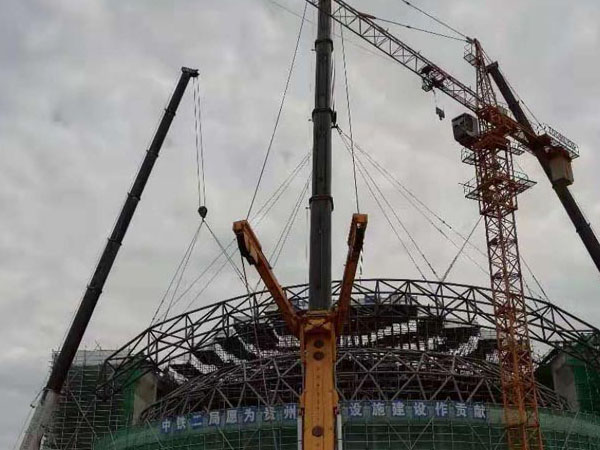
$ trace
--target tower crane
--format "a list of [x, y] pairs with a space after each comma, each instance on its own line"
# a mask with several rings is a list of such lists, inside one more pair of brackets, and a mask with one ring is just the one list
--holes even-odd
[[[507, 110], [501, 107], [496, 107], [494, 117], [513, 122], [513, 130], [509, 137], [523, 150], [532, 153], [538, 160], [596, 267], [600, 272], [600, 243], [570, 191], [569, 187], [574, 181], [570, 162], [579, 156], [578, 145], [548, 125], [544, 125], [536, 132], [501, 72], [497, 61], [486, 65], [486, 71], [492, 78], [514, 117], [510, 117]], [[361, 12], [342, 0], [332, 0], [336, 6], [330, 14], [332, 19], [377, 50], [406, 68], [421, 78], [423, 91], [431, 91], [437, 89], [447, 95], [479, 117], [482, 114], [488, 114], [487, 120], [493, 119], [489, 114], [492, 109], [482, 110], [480, 106], [486, 104], [477, 92], [457, 79], [377, 23], [375, 16]], [[318, 9], [320, 0], [304, 0]], [[464, 56], [467, 61], [472, 60], [475, 54], [469, 50]], [[473, 45], [472, 38], [469, 44]]]
[[[543, 443], [539, 423], [536, 387], [526, 317], [515, 216], [518, 195], [534, 183], [516, 175], [513, 166], [513, 155], [529, 151], [536, 156], [599, 271], [600, 269], [600, 244], [568, 189], [573, 180], [571, 161], [579, 156], [577, 145], [547, 125], [539, 133], [534, 130], [495, 62], [488, 64], [479, 40], [468, 39], [469, 49], [464, 58], [476, 68], [477, 87], [474, 91], [377, 24], [375, 17], [358, 11], [342, 0], [305, 0], [319, 10], [318, 36], [315, 46], [317, 61], [315, 108], [313, 112], [314, 134], [313, 161], [313, 195], [311, 202], [310, 311], [297, 312], [289, 302], [271, 270], [256, 237], [246, 221], [236, 222], [234, 227], [241, 253], [257, 270], [276, 301], [290, 330], [301, 340], [301, 360], [304, 364], [304, 391], [302, 395], [303, 427], [303, 449], [334, 449], [337, 402], [334, 384], [335, 341], [350, 300], [350, 291], [341, 293], [337, 309], [328, 310], [331, 300], [331, 196], [329, 190], [331, 171], [331, 138], [327, 126], [334, 116], [329, 92], [331, 67], [331, 19], [335, 21], [420, 77], [424, 91], [439, 89], [476, 115], [464, 114], [453, 120], [453, 131], [456, 140], [464, 146], [463, 161], [475, 166], [476, 175], [467, 192], [467, 197], [478, 200], [480, 213], [485, 218], [488, 259], [493, 300], [506, 429], [509, 449], [543, 450]], [[352, 260], [359, 254], [366, 221], [360, 227], [355, 214], [350, 234], [348, 258], [343, 286], [354, 278]], [[505, 99], [513, 115], [499, 105], [492, 83], [492, 78]], [[361, 238], [353, 241], [360, 230]]]

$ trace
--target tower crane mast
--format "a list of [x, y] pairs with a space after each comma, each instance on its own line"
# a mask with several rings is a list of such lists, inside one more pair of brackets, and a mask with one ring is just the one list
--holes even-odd
[[474, 166], [476, 174], [474, 182], [467, 188], [467, 197], [478, 201], [480, 213], [484, 218], [490, 278], [497, 338], [497, 347], [503, 398], [505, 424], [509, 449], [542, 450], [543, 444], [540, 429], [536, 388], [529, 336], [515, 215], [517, 208], [517, 195], [534, 184], [514, 172], [513, 155], [519, 152], [507, 138], [514, 130], [512, 121], [504, 121], [500, 118], [489, 120], [484, 119], [499, 113], [498, 105], [488, 72], [483, 50], [478, 40], [473, 40], [471, 64], [476, 68], [477, 94], [482, 100], [477, 126], [472, 126], [471, 131], [464, 125], [474, 118], [466, 113], [453, 120], [455, 138], [466, 147], [467, 151], [463, 153], [463, 162]]

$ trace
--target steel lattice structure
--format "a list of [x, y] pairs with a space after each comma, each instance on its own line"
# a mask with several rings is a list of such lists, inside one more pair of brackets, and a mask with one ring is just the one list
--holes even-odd
[[[349, 321], [338, 341], [338, 381], [342, 398], [390, 398], [396, 390], [412, 397], [428, 398], [441, 395], [458, 400], [472, 398], [488, 402], [498, 402], [500, 379], [498, 375], [495, 324], [491, 289], [480, 287], [431, 281], [375, 279], [354, 283]], [[164, 412], [196, 407], [209, 408], [230, 404], [281, 402], [294, 400], [299, 392], [300, 368], [297, 355], [299, 343], [287, 330], [272, 299], [266, 291], [223, 301], [178, 315], [145, 330], [106, 360], [104, 380], [99, 386], [100, 395], [108, 395], [127, 386], [144, 373], [155, 372], [163, 384], [161, 400], [146, 412], [147, 417], [155, 417]], [[600, 352], [595, 343], [600, 330], [549, 302], [528, 298], [526, 312], [531, 337], [541, 353], [551, 348], [560, 349], [594, 367], [598, 367]], [[306, 307], [308, 288], [305, 284], [285, 288], [288, 297], [299, 310]], [[545, 405], [562, 408], [563, 402], [549, 391], [540, 388], [541, 402]], [[334, 282], [334, 299], [339, 292], [339, 282]]]
[[[483, 402], [500, 406], [502, 402], [502, 392], [497, 364], [480, 359], [413, 350], [347, 349], [339, 351], [336, 367], [337, 387], [341, 401], [413, 399], [438, 400], [452, 400], [466, 402]], [[266, 406], [298, 402], [302, 388], [301, 362], [293, 351], [282, 355], [262, 358], [222, 368], [208, 374], [197, 374], [157, 402], [145, 412], [143, 420], [156, 421], [162, 418], [187, 414], [191, 412], [262, 405]], [[543, 406], [557, 410], [567, 410], [567, 403], [548, 388], [540, 386], [540, 402]]]
[[477, 113], [480, 133], [468, 147], [473, 151], [476, 176], [476, 195], [479, 205], [479, 212], [484, 217], [490, 280], [496, 321], [497, 347], [502, 389], [505, 421], [510, 449], [543, 449], [538, 410], [538, 399], [524, 297], [524, 288], [519, 251], [515, 212], [518, 208], [517, 195], [527, 188], [515, 175], [511, 145], [508, 137], [518, 131], [511, 121], [505, 119], [498, 108], [498, 104], [487, 69], [487, 63], [479, 41], [475, 40], [471, 44], [474, 51], [472, 63], [476, 70], [477, 92], [483, 100]]

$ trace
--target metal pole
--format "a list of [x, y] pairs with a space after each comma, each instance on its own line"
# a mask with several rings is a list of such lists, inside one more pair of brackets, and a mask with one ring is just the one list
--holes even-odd
[[333, 200], [331, 194], [331, 129], [334, 118], [334, 114], [331, 104], [331, 88], [333, 43], [331, 39], [331, 0], [319, 0], [318, 36], [315, 44], [316, 62], [315, 107], [312, 113], [313, 127], [313, 159], [312, 196], [310, 200], [311, 218], [309, 272], [309, 310], [328, 310], [331, 305], [331, 215], [333, 208]]
[[142, 194], [183, 95], [190, 79], [199, 75], [196, 69], [182, 68], [182, 73], [142, 164], [124, 204], [78, 309], [62, 347], [53, 365], [49, 379], [21, 445], [21, 449], [39, 449], [41, 440], [51, 419], [51, 413], [57, 402], [67, 375], [93, 313], [107, 278], [110, 272]]
[[[553, 188], [574, 226], [589, 254], [597, 268], [600, 272], [600, 244], [592, 229], [572, 195], [567, 185], [563, 182], [556, 182], [552, 180], [549, 163], [546, 155], [542, 147], [535, 142], [531, 142], [531, 149], [539, 161], [543, 169], [551, 183]], [[499, 69], [497, 61], [486, 67], [506, 101], [512, 113], [520, 124], [532, 130], [534, 130], [516, 98]]]

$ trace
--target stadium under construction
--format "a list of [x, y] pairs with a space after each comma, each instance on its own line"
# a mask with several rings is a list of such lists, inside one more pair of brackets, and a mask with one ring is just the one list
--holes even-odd
[[[580, 155], [577, 145], [551, 127], [533, 123], [494, 60], [490, 60], [480, 42], [454, 30], [465, 45], [464, 59], [476, 72], [476, 89], [464, 84], [392, 34], [375, 16], [361, 12], [342, 0], [305, 0], [304, 7], [314, 6], [318, 15], [314, 90], [312, 170], [290, 217], [293, 223], [312, 179], [310, 204], [309, 269], [308, 284], [282, 287], [247, 219], [232, 224], [244, 274], [231, 260], [231, 256], [206, 223], [207, 207], [202, 203], [200, 170], [197, 166], [200, 226], [207, 226], [221, 249], [246, 286], [247, 294], [152, 322], [151, 326], [116, 350], [78, 351], [81, 341], [188, 83], [193, 79], [198, 97], [198, 70], [183, 68], [178, 82], [60, 351], [54, 356], [53, 367], [21, 445], [21, 450], [114, 450], [195, 449], [350, 450], [377, 449], [500, 450], [600, 449], [600, 330], [547, 300], [526, 296], [516, 226], [517, 196], [535, 183], [514, 169], [513, 157], [526, 153], [536, 157], [595, 265], [600, 269], [600, 244], [568, 188], [573, 182], [571, 162]], [[363, 175], [369, 158], [339, 126], [333, 103], [332, 29], [334, 25], [420, 77], [424, 92], [442, 92], [469, 111], [452, 120], [453, 136], [462, 148], [462, 161], [474, 167], [475, 179], [464, 184], [466, 197], [477, 202], [485, 233], [488, 287], [445, 282], [447, 274], [434, 280], [420, 279], [364, 279], [357, 275], [368, 218], [359, 212], [356, 173]], [[342, 280], [332, 282], [332, 130], [336, 130], [352, 157], [357, 211], [352, 217]], [[255, 268], [266, 289], [262, 292], [249, 288], [245, 264]], [[252, 221], [251, 212], [270, 151], [269, 146], [247, 216]], [[462, 241], [448, 271], [469, 243], [472, 233]], [[380, 207], [373, 179], [364, 181]], [[291, 75], [304, 22], [303, 16], [287, 84]], [[286, 238], [292, 226], [286, 224], [282, 237]], [[446, 114], [436, 106], [440, 120]], [[385, 176], [387, 169], [375, 166]]]
[[[82, 351], [72, 367], [47, 449], [295, 449], [301, 448], [298, 423], [303, 368], [298, 356], [299, 342], [288, 331], [270, 294], [262, 292], [223, 301], [174, 317], [150, 327], [115, 352]], [[491, 291], [485, 288], [436, 282], [380, 279], [362, 281], [354, 285], [349, 319], [339, 340], [336, 374], [340, 403], [339, 420], [341, 449], [494, 449], [506, 447], [502, 418], [502, 393], [498, 367]], [[600, 449], [600, 378], [597, 369], [599, 348], [589, 339], [600, 331], [547, 301], [529, 298], [527, 314], [535, 352], [545, 356], [536, 361], [541, 424], [546, 449]], [[308, 291], [307, 285], [285, 288], [296, 308], [306, 308]], [[334, 283], [334, 296], [339, 290], [339, 283]]]

